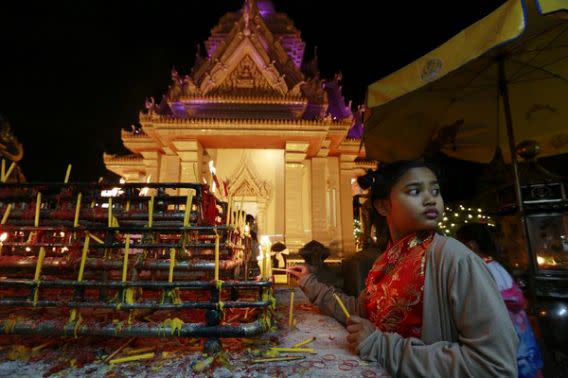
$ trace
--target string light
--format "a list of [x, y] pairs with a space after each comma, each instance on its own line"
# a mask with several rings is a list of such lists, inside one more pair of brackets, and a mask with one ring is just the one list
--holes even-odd
[[445, 214], [442, 219], [438, 224], [439, 231], [450, 236], [455, 236], [455, 233], [461, 226], [470, 222], [479, 222], [488, 224], [491, 228], [495, 226], [494, 220], [489, 215], [485, 215], [485, 211], [481, 208], [467, 208], [462, 205], [458, 205], [455, 207], [445, 207]]

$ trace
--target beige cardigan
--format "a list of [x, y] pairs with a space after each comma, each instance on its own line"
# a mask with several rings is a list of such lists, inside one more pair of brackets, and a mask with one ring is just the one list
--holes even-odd
[[[516, 353], [518, 346], [518, 339], [503, 301], [490, 273], [482, 260], [457, 240], [437, 235], [426, 254], [422, 334], [422, 338], [405, 338], [395, 333], [384, 333], [378, 330], [373, 333], [357, 347], [361, 359], [377, 362], [391, 374], [397, 377], [517, 377]], [[319, 306], [325, 312], [345, 324], [345, 316], [333, 298], [334, 288], [319, 283], [314, 275], [310, 274], [300, 281], [300, 286], [310, 301]], [[351, 313], [365, 316], [362, 295], [358, 299], [339, 293]]]

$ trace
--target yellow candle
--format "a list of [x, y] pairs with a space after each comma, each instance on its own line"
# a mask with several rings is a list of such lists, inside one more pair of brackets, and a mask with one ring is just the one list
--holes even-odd
[[351, 318], [350, 317], [350, 315], [346, 307], [343, 302], [336, 293], [333, 293], [333, 295], [337, 302], [340, 307], [344, 313], [347, 319]]
[[173, 277], [175, 262], [176, 253], [176, 249], [175, 248], [171, 248], [170, 251], [170, 258], [169, 273], [168, 282], [171, 283], [173, 282]]
[[149, 201], [148, 208], [148, 227], [151, 228], [152, 228], [153, 223], [153, 219], [154, 201], [154, 195], [152, 194]]
[[5, 172], [5, 167], [6, 163], [5, 159], [2, 159], [1, 164], [1, 173], [0, 178], [2, 182], [4, 182]]
[[3, 182], [6, 182], [8, 179], [10, 175], [15, 167], [15, 163], [13, 162], [12, 162], [8, 170], [4, 176]]
[[112, 197], [109, 197], [108, 206], [108, 226], [109, 228], [113, 226], [112, 217], [112, 208], [113, 204], [112, 203]]
[[[46, 252], [44, 247], [40, 247], [36, 267], [34, 278], [34, 282], [39, 282], [39, 279], [41, 274], [42, 266], [45, 255]], [[34, 308], [36, 305], [38, 300], [39, 288], [37, 285], [34, 291], [34, 298], [33, 302]]]
[[89, 248], [90, 234], [87, 234], [85, 237], [84, 245], [83, 247], [81, 260], [80, 265], [79, 272], [77, 280], [79, 282], [81, 282], [83, 278], [84, 270], [87, 254]]
[[127, 277], [127, 271], [129, 254], [130, 236], [131, 235], [126, 235], [125, 241], [125, 245], [123, 262], [122, 281], [123, 282], [125, 282]]
[[74, 228], [77, 228], [79, 224], [79, 220], [81, 204], [82, 195], [80, 192], [77, 196], [77, 200], [75, 212], [74, 224]]
[[267, 257], [266, 248], [265, 244], [262, 248], [262, 263], [263, 267], [262, 272], [262, 277], [263, 279], [267, 279], [268, 278], [267, 267]]
[[218, 235], [216, 230], [215, 229], [216, 234], [215, 241], [215, 280], [218, 281], [219, 279], [219, 246], [220, 240], [219, 235]]
[[317, 353], [314, 349], [310, 348], [284, 348], [274, 347], [269, 349], [278, 352], [297, 353]]
[[195, 190], [193, 189], [189, 189], [188, 191], [185, 209], [184, 218], [184, 222], [183, 224], [186, 228], [189, 224], [193, 198], [195, 194]]
[[39, 219], [41, 204], [41, 192], [38, 192], [36, 202], [35, 219], [34, 223], [35, 227], [38, 227], [39, 223]]
[[293, 318], [294, 300], [294, 291], [292, 290], [290, 290], [290, 296], [289, 315], [289, 325], [288, 323], [290, 330], [293, 326]]
[[1, 222], [2, 225], [6, 224], [8, 218], [11, 211], [12, 204], [8, 204], [5, 211], [3, 216]]
[[298, 348], [308, 344], [316, 340], [316, 337], [312, 337], [303, 341], [293, 345], [292, 348]]
[[147, 353], [139, 355], [130, 356], [121, 358], [113, 359], [108, 362], [111, 364], [116, 364], [135, 361], [147, 359], [151, 359], [155, 357], [155, 352], [150, 352], [152, 353]]
[[253, 363], [275, 362], [280, 361], [288, 361], [304, 359], [306, 357], [300, 356], [287, 356], [283, 357], [279, 357], [265, 358], [257, 359], [250, 361]]
[[37, 261], [35, 273], [34, 277], [34, 281], [37, 282], [38, 282], [41, 274], [42, 266], [45, 255], [46, 252], [44, 247], [40, 247], [40, 248]]
[[130, 200], [127, 200], [125, 211], [125, 212], [129, 212], [130, 208]]
[[67, 168], [66, 174], [65, 177], [64, 182], [66, 185], [69, 181], [72, 166], [70, 163]]
[[95, 241], [100, 244], [104, 244], [104, 242], [99, 238], [94, 235], [95, 234], [88, 233], [89, 236]]
[[226, 219], [226, 225], [227, 227], [230, 223], [230, 220], [232, 212], [231, 206], [232, 204], [232, 196], [229, 195], [228, 200], [227, 210]]

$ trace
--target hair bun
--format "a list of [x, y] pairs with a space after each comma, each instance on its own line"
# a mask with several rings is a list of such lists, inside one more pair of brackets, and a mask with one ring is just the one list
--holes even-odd
[[373, 176], [375, 176], [372, 170], [368, 170], [366, 174], [358, 177], [357, 180], [358, 185], [364, 190], [369, 189], [373, 184], [375, 177]]

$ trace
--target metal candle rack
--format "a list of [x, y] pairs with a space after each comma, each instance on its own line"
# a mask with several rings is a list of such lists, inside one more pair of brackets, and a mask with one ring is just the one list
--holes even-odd
[[[149, 184], [124, 184], [117, 188], [100, 184], [37, 183], [33, 184], [0, 184], [0, 307], [0, 331], [9, 334], [56, 336], [169, 337], [205, 337], [205, 350], [212, 352], [219, 350], [221, 337], [246, 337], [260, 334], [268, 329], [270, 324], [270, 309], [273, 304], [271, 280], [249, 280], [248, 264], [253, 256], [250, 237], [244, 231], [244, 216], [229, 211], [227, 202], [222, 202], [210, 193], [207, 185], [171, 183]], [[227, 320], [226, 311], [231, 311], [231, 319]], [[243, 309], [244, 317], [239, 315], [238, 309]]]

